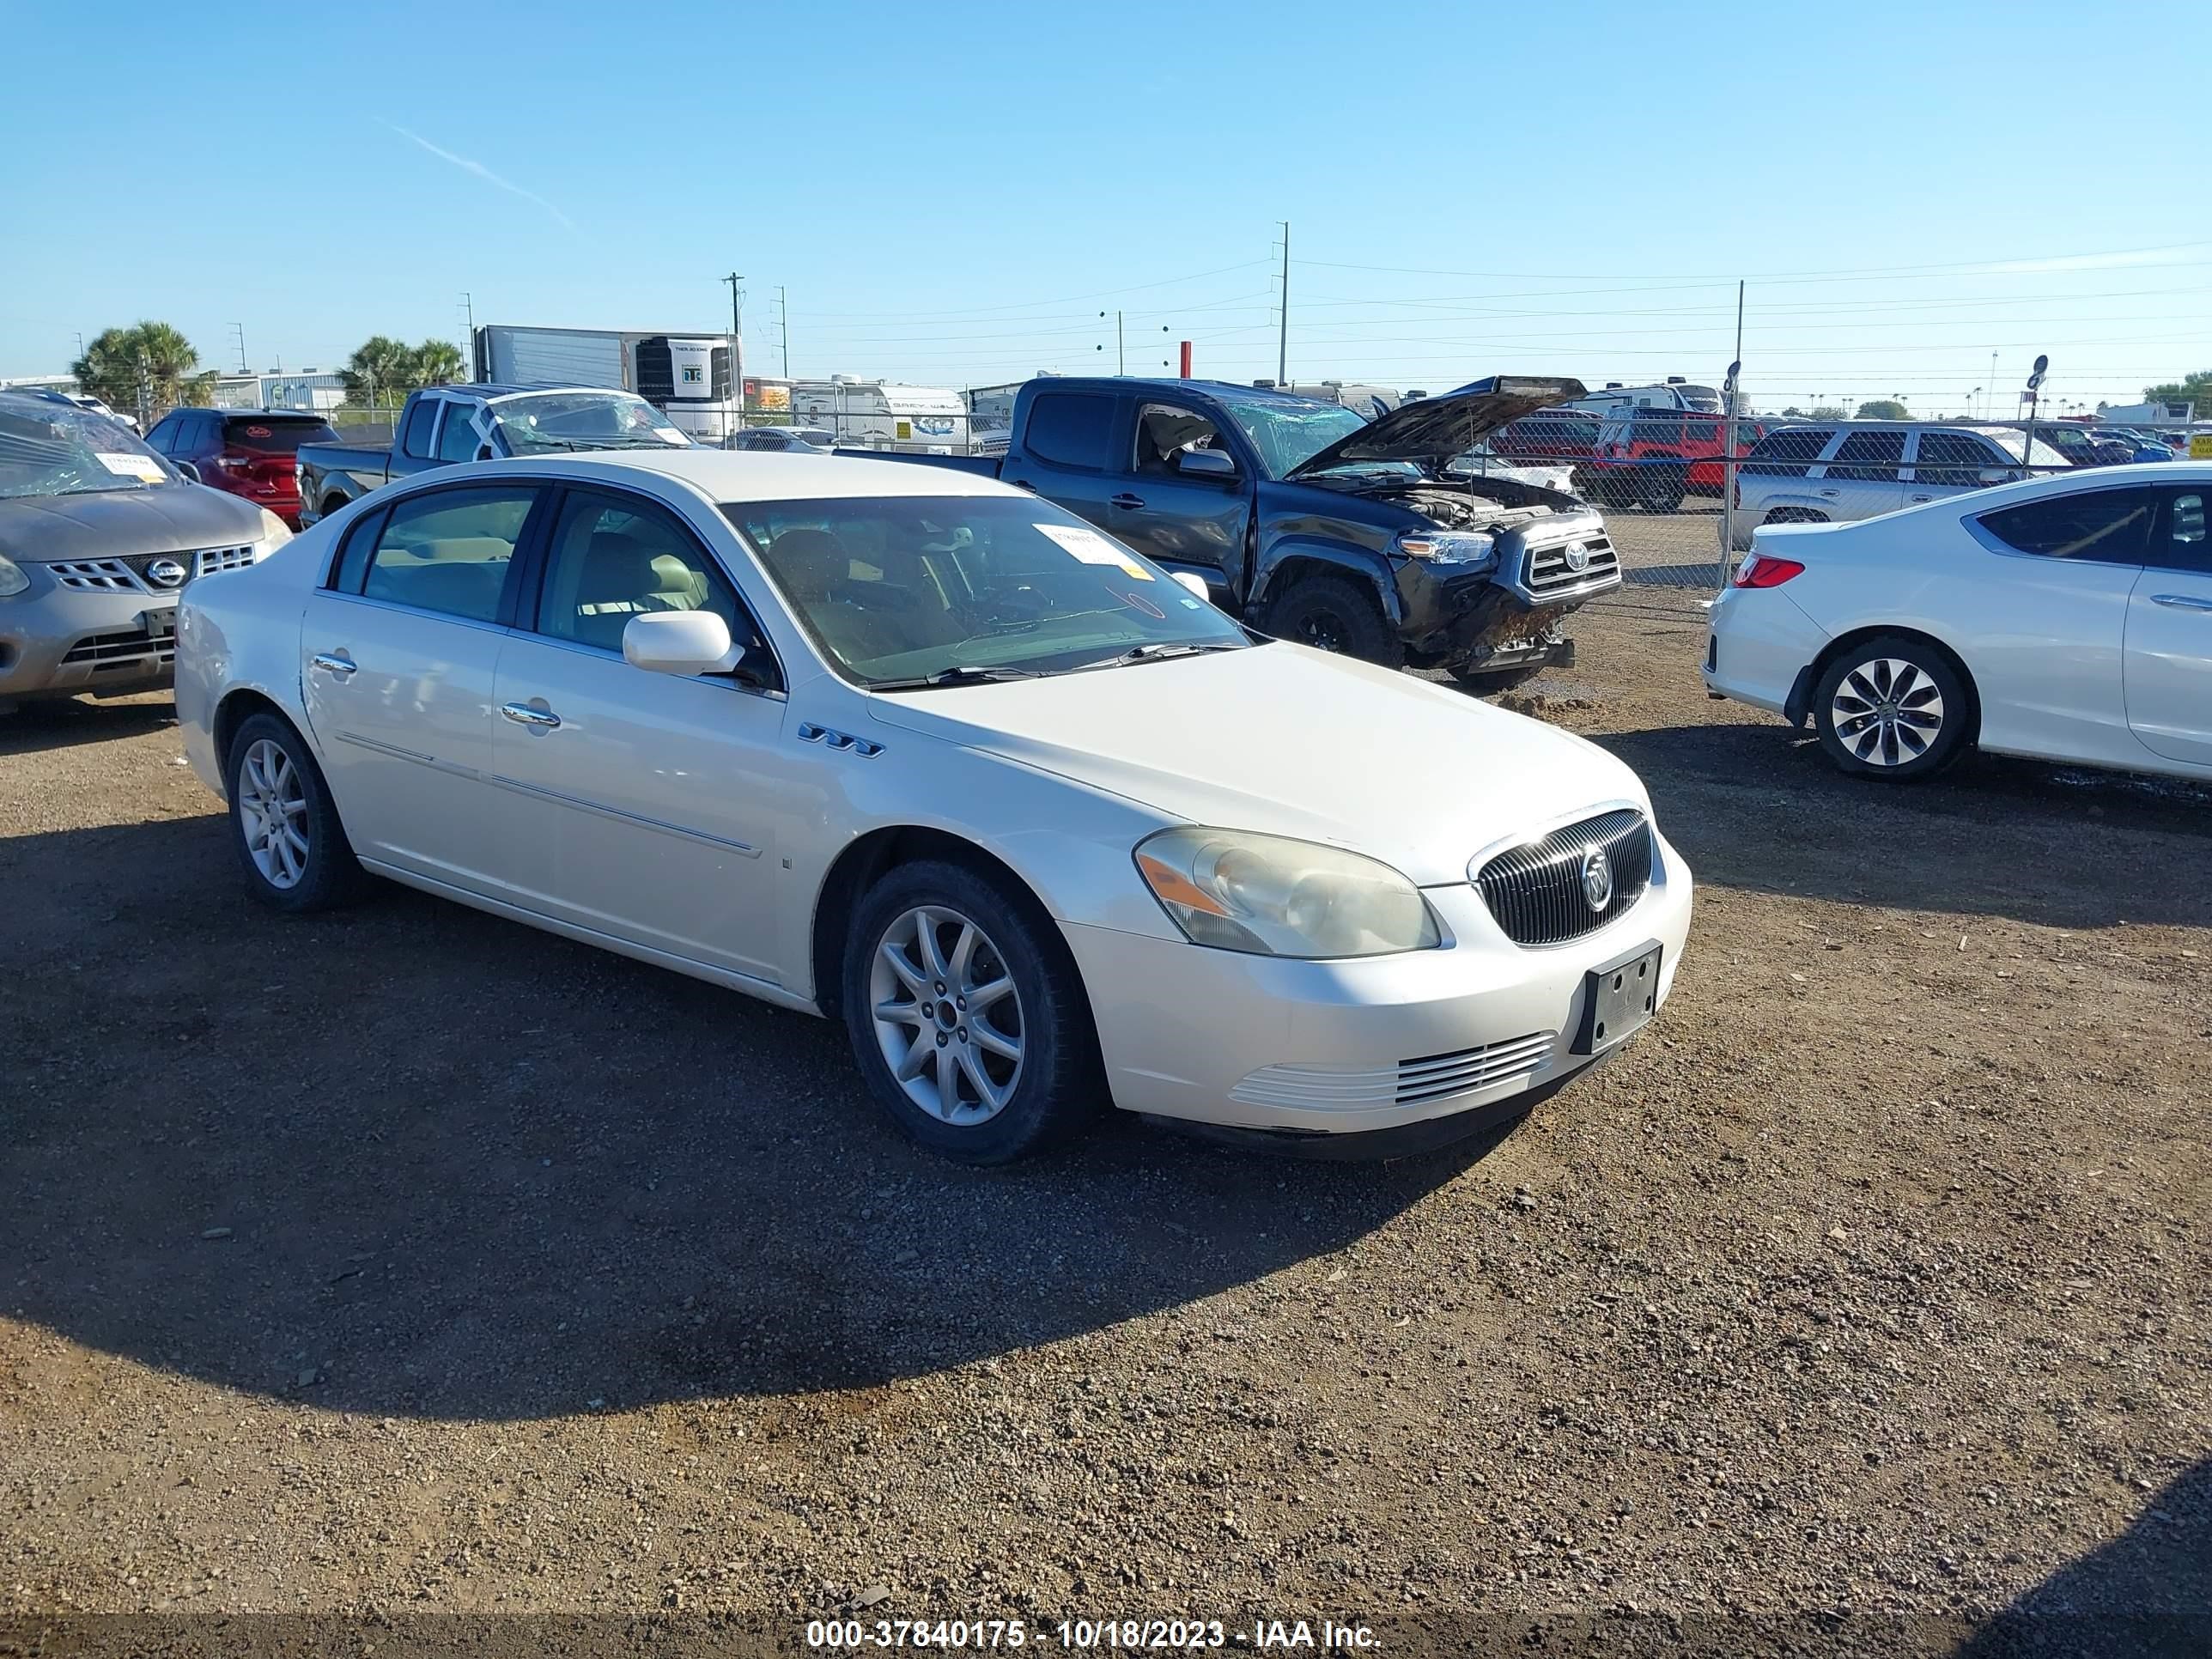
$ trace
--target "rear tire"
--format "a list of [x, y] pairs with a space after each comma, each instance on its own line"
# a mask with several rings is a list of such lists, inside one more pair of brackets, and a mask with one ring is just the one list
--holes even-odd
[[1027, 894], [1008, 894], [998, 881], [963, 865], [927, 859], [896, 866], [855, 907], [846, 944], [842, 986], [844, 1015], [856, 1062], [873, 1098], [908, 1139], [947, 1158], [976, 1166], [1009, 1164], [1072, 1133], [1094, 1115], [1105, 1097], [1088, 1004], [1073, 958], [1048, 915]]
[[337, 907], [358, 896], [363, 873], [350, 847], [318, 763], [300, 734], [284, 720], [266, 712], [247, 717], [234, 733], [224, 761], [234, 843], [253, 896], [263, 903], [286, 913], [303, 913]]
[[1644, 477], [1640, 481], [1639, 499], [1646, 511], [1669, 514], [1680, 509], [1686, 492], [1686, 471], [1674, 463], [1647, 465]]
[[1832, 763], [1844, 773], [1906, 783], [1931, 777], [1955, 761], [1967, 743], [1974, 716], [1970, 692], [1947, 655], [1924, 639], [1905, 635], [1881, 635], [1840, 653], [1819, 678], [1812, 708], [1820, 744]]
[[1325, 574], [1303, 577], [1267, 602], [1261, 626], [1264, 631], [1279, 638], [1395, 669], [1403, 665], [1404, 647], [1370, 592], [1346, 576]]

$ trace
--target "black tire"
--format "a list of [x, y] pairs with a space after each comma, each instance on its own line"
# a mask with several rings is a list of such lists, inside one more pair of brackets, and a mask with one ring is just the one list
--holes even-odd
[[1820, 742], [1833, 764], [1848, 774], [1905, 783], [1932, 777], [1956, 760], [1970, 742], [1976, 715], [1971, 691], [1947, 654], [1923, 637], [1883, 634], [1838, 654], [1816, 682], [1812, 710]]
[[1680, 508], [1686, 493], [1686, 469], [1671, 463], [1646, 465], [1640, 483], [1638, 499], [1647, 511], [1656, 513], [1673, 513]]
[[1519, 687], [1537, 678], [1548, 665], [1535, 662], [1500, 670], [1487, 671], [1453, 667], [1447, 671], [1459, 685], [1477, 695], [1492, 695]]
[[1267, 601], [1261, 627], [1274, 637], [1348, 655], [1393, 669], [1402, 666], [1405, 648], [1370, 589], [1347, 577], [1331, 574], [1303, 576]]
[[[1005, 891], [1000, 881], [957, 863], [928, 859], [894, 866], [856, 905], [845, 945], [842, 1000], [854, 1057], [872, 1096], [902, 1132], [925, 1149], [973, 1166], [1003, 1164], [1030, 1154], [1076, 1131], [1096, 1113], [1106, 1097], [1089, 1006], [1073, 958], [1044, 909], [1028, 894]], [[963, 1002], [939, 1026], [918, 1018], [933, 994], [942, 1007], [961, 981], [938, 980], [908, 996], [918, 1010], [916, 1022], [878, 1021], [876, 1009], [888, 986], [894, 1001], [912, 979], [887, 966], [879, 984], [878, 963], [908, 917], [924, 910], [945, 912], [951, 922], [936, 936], [945, 960], [956, 952], [960, 922], [980, 931], [970, 963], [996, 962], [1012, 989], [986, 1013], [1002, 1038], [1011, 1031], [1021, 1048], [1018, 1067], [1009, 1072], [970, 1036], [969, 1024], [981, 1023]], [[977, 1092], [960, 1055], [1012, 1091], [992, 1115], [957, 1122], [918, 1103], [896, 1074], [884, 1047], [912, 1032], [912, 1049], [931, 1077], [915, 1079], [926, 1094], [937, 1087], [940, 1063], [953, 1067], [955, 1099]], [[917, 950], [900, 946], [908, 966], [921, 965]], [[981, 1109], [981, 1097], [955, 1110]], [[1011, 1026], [1005, 1007], [1015, 1004]]]
[[[307, 744], [288, 721], [266, 711], [246, 718], [232, 735], [224, 765], [234, 846], [254, 897], [273, 908], [295, 915], [337, 907], [358, 896], [363, 874], [343, 827], [323, 775]], [[301, 810], [289, 814], [305, 845], [295, 878], [286, 882], [281, 864], [274, 876], [256, 856], [247, 796], [267, 796], [269, 790], [247, 780], [249, 763], [261, 761], [271, 745], [282, 754], [297, 781]]]

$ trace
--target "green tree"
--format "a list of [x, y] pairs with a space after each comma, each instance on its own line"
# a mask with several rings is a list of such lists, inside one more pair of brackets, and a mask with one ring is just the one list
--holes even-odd
[[71, 368], [82, 391], [123, 411], [138, 411], [143, 391], [147, 414], [155, 419], [179, 404], [204, 406], [211, 401], [215, 373], [194, 374], [198, 354], [182, 333], [169, 324], [148, 320], [126, 328], [110, 328], [97, 335]]
[[1848, 418], [1846, 408], [1839, 405], [1817, 404], [1808, 412], [1808, 417], [1815, 420], [1840, 420]]
[[2212, 418], [2212, 369], [2186, 374], [2179, 382], [2146, 387], [2145, 401], [2160, 402], [2190, 401], [2193, 418]]
[[424, 341], [410, 351], [410, 366], [417, 386], [453, 384], [465, 379], [465, 365], [460, 349], [450, 342], [435, 338]]
[[354, 351], [340, 373], [349, 403], [387, 407], [402, 399], [407, 392], [428, 386], [449, 384], [464, 378], [462, 355], [452, 343], [433, 338], [413, 346], [380, 334], [372, 337]]
[[1904, 403], [1892, 399], [1880, 399], [1862, 402], [1854, 418], [1868, 420], [1905, 420], [1910, 418], [1909, 411]]

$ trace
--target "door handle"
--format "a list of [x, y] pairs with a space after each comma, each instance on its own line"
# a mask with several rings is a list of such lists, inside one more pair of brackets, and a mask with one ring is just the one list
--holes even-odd
[[1033, 490], [1034, 487], [1030, 481], [1024, 479], [1014, 479], [1010, 482], [1017, 488]]
[[1929, 495], [1914, 495], [1910, 499], [1912, 503], [1917, 504], [1929, 502], [1933, 498]]
[[343, 654], [329, 653], [319, 653], [311, 659], [312, 666], [321, 669], [343, 679], [356, 672], [358, 665]]
[[520, 702], [509, 702], [503, 705], [501, 712], [507, 720], [535, 729], [548, 730], [558, 728], [562, 723], [560, 718], [550, 710]]
[[2164, 606], [2212, 613], [2212, 600], [2178, 594], [2157, 594], [2151, 596], [2153, 603]]
[[1109, 504], [1115, 507], [1127, 510], [1141, 509], [1145, 504], [1143, 499], [1131, 493], [1122, 492], [1109, 497]]
[[1832, 489], [1823, 489], [1819, 492], [1824, 498], [1835, 498], [1839, 495], [1839, 491]]

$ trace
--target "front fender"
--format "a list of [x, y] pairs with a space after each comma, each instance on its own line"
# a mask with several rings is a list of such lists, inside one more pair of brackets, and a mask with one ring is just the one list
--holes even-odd
[[1340, 570], [1374, 591], [1394, 629], [1404, 626], [1405, 613], [1388, 558], [1370, 548], [1319, 537], [1285, 537], [1263, 544], [1259, 553], [1248, 612], [1255, 616], [1273, 596], [1287, 567], [1294, 570], [1300, 564], [1321, 563]]

